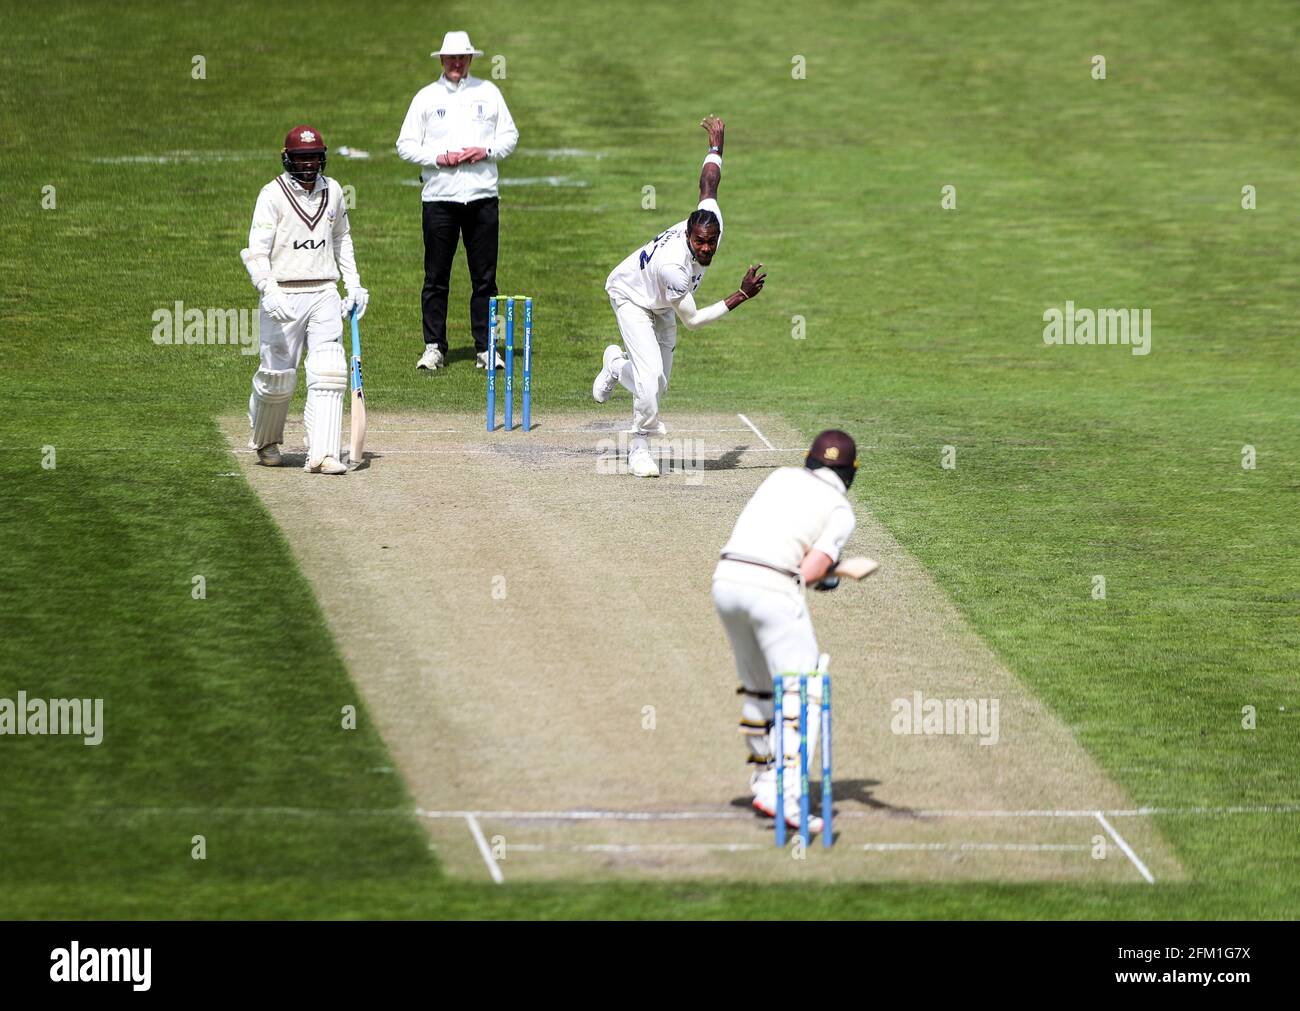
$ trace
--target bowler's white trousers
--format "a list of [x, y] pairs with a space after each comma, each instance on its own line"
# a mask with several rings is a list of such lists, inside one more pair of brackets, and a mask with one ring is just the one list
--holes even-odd
[[611, 297], [611, 302], [630, 363], [624, 366], [618, 381], [633, 394], [633, 416], [632, 431], [637, 435], [647, 436], [659, 434], [659, 401], [667, 389], [671, 375], [676, 339], [676, 317], [672, 312], [661, 316], [629, 301]]

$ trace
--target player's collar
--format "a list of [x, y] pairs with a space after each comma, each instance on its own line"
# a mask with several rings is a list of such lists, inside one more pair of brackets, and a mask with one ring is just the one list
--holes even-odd
[[847, 490], [842, 480], [834, 471], [827, 467], [819, 467], [808, 472], [815, 477], [824, 481], [836, 489], [842, 494], [846, 494]]
[[467, 74], [457, 83], [452, 83], [444, 74], [440, 76], [439, 81], [446, 90], [454, 92], [463, 89], [470, 84], [473, 79], [471, 75]]
[[300, 181], [295, 178], [286, 171], [282, 175], [287, 180], [288, 184], [304, 194], [310, 195], [315, 193], [319, 187], [323, 185], [325, 178], [323, 174], [319, 172], [311, 190], [307, 190]]

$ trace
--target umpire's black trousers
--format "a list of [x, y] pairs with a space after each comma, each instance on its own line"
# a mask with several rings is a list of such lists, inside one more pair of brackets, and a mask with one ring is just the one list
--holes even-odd
[[498, 250], [498, 197], [492, 197], [466, 203], [447, 201], [429, 201], [422, 204], [422, 218], [425, 249], [425, 279], [422, 294], [424, 344], [436, 346], [447, 356], [446, 320], [451, 269], [460, 236], [464, 238], [472, 290], [470, 301], [470, 321], [476, 352], [486, 351], [488, 346], [488, 300], [497, 294], [496, 277]]

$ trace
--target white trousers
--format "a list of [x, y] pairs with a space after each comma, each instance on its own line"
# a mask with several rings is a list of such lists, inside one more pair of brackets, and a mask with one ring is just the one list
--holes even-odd
[[661, 316], [625, 300], [611, 298], [611, 303], [630, 362], [618, 379], [633, 394], [633, 416], [632, 429], [635, 435], [657, 435], [659, 422], [659, 401], [668, 388], [676, 342], [676, 317], [672, 314]]
[[[763, 767], [765, 776], [772, 776], [771, 759], [776, 750], [773, 693], [775, 675], [816, 674], [820, 654], [804, 596], [792, 580], [788, 590], [776, 588], [783, 577], [760, 569], [755, 572], [756, 582], [745, 581], [739, 574], [755, 568], [723, 561], [719, 569], [738, 575], [736, 579], [715, 574], [712, 586], [714, 604], [732, 647], [743, 696], [740, 729], [749, 748], [748, 762]], [[799, 677], [786, 676], [783, 702], [785, 759], [787, 768], [797, 763], [799, 746]], [[821, 681], [810, 676], [808, 746], [810, 759], [817, 746], [820, 717]], [[797, 776], [786, 775], [786, 792], [798, 794]]]
[[296, 370], [301, 360], [304, 347], [309, 351], [329, 342], [342, 342], [341, 300], [337, 288], [332, 286], [321, 291], [303, 292], [281, 289], [282, 304], [293, 317], [288, 323], [280, 324], [260, 310], [261, 366], [268, 371]]

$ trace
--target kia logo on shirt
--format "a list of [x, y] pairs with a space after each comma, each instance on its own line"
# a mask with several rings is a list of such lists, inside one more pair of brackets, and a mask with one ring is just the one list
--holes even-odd
[[292, 247], [296, 250], [303, 249], [317, 249], [324, 248], [325, 244], [325, 239], [309, 240], [295, 240]]

